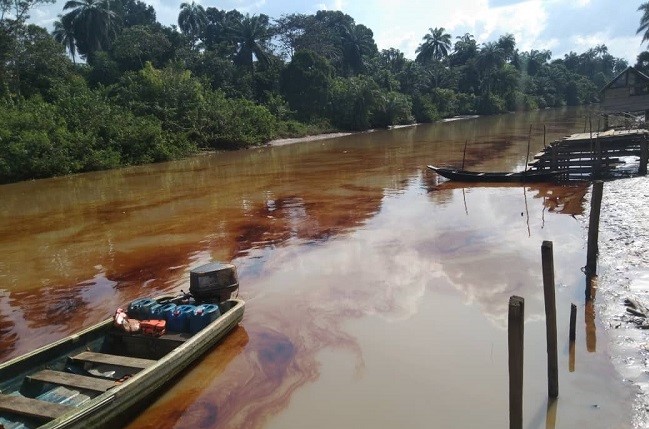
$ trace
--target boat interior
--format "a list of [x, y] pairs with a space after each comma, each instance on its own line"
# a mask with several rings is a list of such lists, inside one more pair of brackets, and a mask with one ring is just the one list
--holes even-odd
[[[34, 428], [54, 419], [121, 384], [139, 372], [153, 365], [160, 359], [192, 337], [192, 333], [167, 331], [163, 335], [155, 336], [125, 332], [114, 326], [112, 318], [99, 324], [0, 366], [0, 429]], [[222, 315], [237, 304], [233, 301], [226, 301], [219, 304]]]

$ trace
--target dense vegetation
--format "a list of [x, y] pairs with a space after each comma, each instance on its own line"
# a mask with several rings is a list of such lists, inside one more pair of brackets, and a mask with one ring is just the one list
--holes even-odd
[[627, 67], [626, 62], [609, 54], [605, 45], [550, 61], [550, 51], [519, 52], [513, 35], [507, 34], [493, 42], [478, 44], [471, 33], [452, 38], [443, 28], [432, 28], [424, 36], [413, 61], [397, 49], [378, 50], [371, 30], [340, 11], [320, 11], [313, 15], [291, 14], [274, 20], [265, 15], [249, 15], [183, 2], [179, 11], [178, 26], [166, 27], [157, 22], [154, 9], [139, 0], [67, 0], [52, 33], [27, 21], [31, 7], [54, 0], [0, 0], [0, 183], [173, 159], [204, 149], [230, 149], [262, 144], [273, 138], [337, 130], [357, 130], [416, 122], [427, 122], [459, 114], [487, 114], [597, 102], [599, 88]]

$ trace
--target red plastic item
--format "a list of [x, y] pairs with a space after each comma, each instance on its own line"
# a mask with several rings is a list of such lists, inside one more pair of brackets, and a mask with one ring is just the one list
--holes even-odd
[[142, 334], [147, 335], [156, 336], [160, 336], [164, 334], [166, 329], [166, 320], [144, 320], [140, 322], [140, 329]]

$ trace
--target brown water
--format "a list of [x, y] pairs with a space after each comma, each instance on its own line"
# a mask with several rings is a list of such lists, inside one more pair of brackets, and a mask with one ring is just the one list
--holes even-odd
[[[547, 141], [584, 129], [584, 112], [549, 110], [359, 134], [337, 139], [197, 157], [179, 162], [0, 186], [0, 358], [1, 362], [102, 319], [134, 297], [187, 288], [188, 269], [214, 259], [236, 263], [247, 310], [242, 325], [137, 418], [130, 428], [287, 428], [376, 427], [441, 428], [506, 427], [508, 420], [507, 338], [507, 300], [514, 294], [526, 297], [525, 428], [626, 428], [630, 423], [632, 393], [612, 368], [604, 335], [591, 309], [583, 304], [584, 233], [581, 222], [587, 186], [478, 186], [465, 188], [438, 180], [425, 164], [461, 164], [466, 141], [466, 167], [488, 170], [521, 170], [525, 164], [530, 126], [532, 155], [542, 149], [545, 124]], [[554, 241], [559, 336], [560, 400], [550, 408], [547, 403], [545, 335], [540, 249], [543, 240]], [[577, 342], [572, 360], [567, 343], [570, 301], [579, 305]]]

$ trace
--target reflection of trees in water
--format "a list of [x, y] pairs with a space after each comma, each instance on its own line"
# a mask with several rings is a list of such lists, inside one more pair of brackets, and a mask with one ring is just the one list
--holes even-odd
[[544, 211], [573, 215], [580, 215], [584, 213], [585, 197], [589, 184], [584, 183], [569, 185], [535, 184], [477, 183], [463, 183], [439, 178], [435, 173], [426, 172], [424, 181], [430, 199], [439, 204], [446, 204], [451, 202], [456, 194], [453, 190], [476, 191], [483, 189], [506, 188], [521, 188], [520, 196], [526, 203], [528, 196], [535, 199], [543, 199]]
[[13, 352], [16, 346], [16, 343], [18, 339], [18, 334], [14, 331], [15, 323], [9, 316], [12, 312], [8, 303], [7, 296], [3, 293], [0, 292], [0, 361]]

